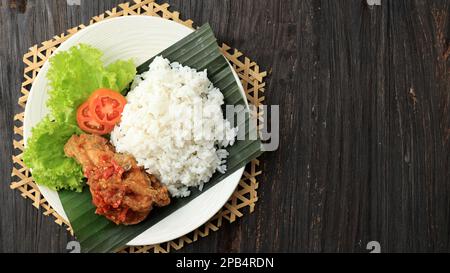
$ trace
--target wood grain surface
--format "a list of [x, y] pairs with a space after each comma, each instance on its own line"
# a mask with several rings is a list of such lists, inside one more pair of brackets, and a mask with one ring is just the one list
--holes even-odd
[[[209, 21], [219, 39], [242, 51], [270, 73], [267, 80], [266, 103], [280, 105], [280, 148], [276, 151], [262, 156], [263, 175], [260, 179], [259, 199], [254, 212], [182, 249], [186, 252], [365, 252], [369, 241], [379, 241], [382, 252], [450, 252], [450, 72], [449, 68], [450, 14], [450, 1], [381, 0], [381, 6], [369, 7], [365, 1], [355, 0], [341, 1], [245, 0], [167, 0], [185, 19], [190, 18], [198, 25]], [[49, 217], [44, 216], [16, 192], [9, 189], [11, 165], [13, 114], [19, 111], [17, 104], [23, 71], [22, 56], [29, 47], [81, 23], [87, 23], [91, 17], [115, 6], [122, 1], [81, 0], [81, 5], [68, 6], [66, 0], [0, 0], [0, 178], [1, 182], [0, 217], [0, 252], [66, 252], [66, 246], [71, 237]]]

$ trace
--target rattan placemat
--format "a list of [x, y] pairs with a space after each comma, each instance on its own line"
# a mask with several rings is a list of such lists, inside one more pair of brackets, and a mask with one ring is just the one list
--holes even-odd
[[[25, 64], [24, 77], [21, 87], [22, 96], [17, 101], [23, 111], [14, 116], [14, 137], [13, 141], [14, 149], [12, 160], [13, 164], [11, 188], [20, 191], [22, 197], [31, 199], [33, 206], [40, 210], [46, 215], [51, 215], [55, 218], [55, 222], [60, 225], [65, 224], [69, 232], [73, 233], [69, 224], [56, 213], [41, 194], [32, 177], [28, 168], [24, 165], [22, 158], [24, 147], [23, 134], [24, 108], [34, 79], [42, 66], [59, 45], [75, 33], [86, 26], [82, 25], [69, 29], [67, 32], [34, 46], [22, 57]], [[259, 167], [259, 162], [257, 159], [248, 164], [237, 188], [230, 199], [218, 213], [206, 223], [199, 228], [189, 234], [172, 241], [156, 245], [150, 245], [134, 247], [127, 247], [122, 251], [129, 252], [168, 252], [181, 249], [185, 245], [196, 241], [200, 238], [208, 236], [211, 231], [217, 231], [224, 222], [233, 222], [244, 214], [253, 212], [255, 203], [258, 199], [257, 192], [258, 185], [257, 176], [261, 174]], [[264, 99], [263, 93], [265, 85], [264, 80], [266, 73], [259, 71], [259, 66], [236, 49], [232, 49], [223, 43], [221, 49], [225, 57], [230, 61], [240, 78], [246, 93], [248, 102], [256, 106], [261, 105]], [[115, 8], [92, 18], [90, 24], [114, 17], [133, 15], [157, 16], [180, 23], [193, 28], [193, 21], [180, 19], [179, 12], [169, 10], [169, 4], [165, 3], [161, 4], [156, 3], [152, 0], [135, 0], [131, 3], [124, 3]]]

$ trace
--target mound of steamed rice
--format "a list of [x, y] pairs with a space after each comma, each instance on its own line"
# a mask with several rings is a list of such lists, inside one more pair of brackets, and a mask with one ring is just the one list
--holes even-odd
[[111, 140], [117, 151], [123, 153], [129, 153], [135, 157], [139, 165], [144, 167], [146, 171], [157, 176], [168, 188], [173, 197], [184, 197], [190, 194], [188, 187], [198, 186], [201, 190], [204, 183], [208, 182], [215, 171], [225, 172], [227, 152], [224, 148], [229, 145], [233, 145], [237, 130], [231, 127], [230, 123], [225, 120], [221, 107], [224, 98], [220, 90], [214, 87], [207, 77], [206, 71], [199, 72], [189, 67], [183, 66], [178, 63], [172, 63], [161, 57], [156, 57], [149, 67], [148, 71], [138, 76], [133, 84], [132, 89], [127, 96], [127, 103], [122, 114], [121, 122], [115, 128], [111, 134]]

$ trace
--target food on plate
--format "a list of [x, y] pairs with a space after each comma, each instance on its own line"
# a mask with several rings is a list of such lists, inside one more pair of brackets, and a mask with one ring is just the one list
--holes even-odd
[[119, 123], [121, 114], [126, 103], [126, 100], [118, 91], [102, 88], [95, 91], [89, 98], [89, 99], [80, 106], [77, 111], [77, 122], [79, 127], [86, 132], [101, 135], [110, 133], [113, 129], [115, 124]]
[[190, 194], [188, 188], [197, 186], [201, 189], [204, 183], [208, 182], [216, 171], [226, 172], [226, 159], [228, 152], [223, 148], [234, 143], [237, 129], [231, 127], [230, 123], [225, 119], [221, 107], [225, 100], [219, 89], [214, 87], [207, 76], [207, 71], [199, 71], [177, 63], [172, 63], [158, 55], [150, 65], [148, 71], [137, 77], [133, 83], [132, 90], [126, 95], [127, 101], [120, 122], [111, 133], [111, 141], [117, 152], [130, 154], [136, 158], [138, 165], [144, 167], [146, 171], [156, 176], [169, 190], [173, 197], [184, 197]]
[[49, 88], [47, 104], [50, 113], [32, 129], [31, 137], [27, 139], [24, 155], [24, 162], [32, 171], [34, 179], [39, 185], [43, 185], [55, 190], [66, 189], [70, 190], [81, 191], [84, 183], [81, 168], [73, 159], [65, 156], [63, 151], [64, 145], [72, 135], [82, 132], [77, 125], [77, 108], [96, 90], [100, 88], [106, 88], [119, 91], [128, 87], [136, 73], [136, 68], [133, 62], [119, 60], [105, 67], [101, 58], [103, 53], [99, 50], [88, 45], [81, 44], [66, 51], [59, 52], [50, 58], [50, 65], [47, 75]]
[[92, 134], [83, 134], [79, 135], [73, 135], [67, 142], [64, 147], [64, 151], [67, 156], [73, 158], [82, 165], [84, 175], [87, 177], [90, 190], [92, 195], [93, 203], [97, 208], [96, 213], [104, 216], [115, 223], [129, 225], [138, 223], [145, 219], [154, 206], [167, 206], [170, 202], [170, 198], [166, 187], [162, 185], [153, 175], [148, 174], [141, 168], [137, 166], [136, 162], [132, 156], [123, 154], [116, 153], [114, 149], [107, 139], [97, 135]]
[[136, 72], [136, 68], [133, 61], [125, 61], [119, 60], [107, 66], [106, 67], [101, 59], [103, 53], [99, 50], [86, 44], [81, 44], [66, 51], [59, 52], [50, 59], [50, 66], [47, 75], [50, 87], [47, 105], [51, 112], [52, 117], [59, 121], [76, 124], [76, 113], [78, 106], [87, 100], [93, 92], [100, 88], [107, 88], [112, 90], [121, 91], [128, 87], [129, 83], [134, 79]]
[[[117, 224], [132, 225], [145, 219], [154, 206], [160, 207], [170, 204], [170, 197], [185, 197], [190, 194], [189, 187], [197, 187], [201, 190], [216, 171], [225, 172], [228, 153], [224, 148], [234, 143], [237, 131], [223, 116], [224, 95], [208, 79], [206, 70], [199, 71], [168, 60], [160, 56], [154, 59], [147, 72], [135, 77], [136, 69], [132, 61], [117, 61], [107, 67], [102, 64], [100, 51], [87, 45], [80, 45], [55, 55], [50, 60], [51, 66], [47, 75], [50, 87], [47, 105], [51, 113], [33, 128], [23, 159], [32, 170], [36, 182], [56, 190], [65, 189], [81, 191], [83, 186], [83, 177], [87, 178], [87, 182], [97, 214], [102, 215]], [[119, 91], [126, 89], [133, 80], [131, 90], [125, 98]], [[109, 139], [101, 136], [111, 134]]]

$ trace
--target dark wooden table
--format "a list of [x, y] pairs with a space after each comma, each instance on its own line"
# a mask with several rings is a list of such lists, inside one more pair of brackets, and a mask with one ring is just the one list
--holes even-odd
[[[261, 161], [264, 173], [260, 179], [259, 198], [255, 212], [182, 249], [186, 252], [272, 252], [367, 252], [366, 246], [369, 241], [379, 241], [383, 252], [427, 252], [450, 251], [450, 72], [449, 68], [450, 14], [450, 1], [382, 0], [382, 6], [368, 7], [365, 1], [213, 0], [179, 0], [167, 2], [185, 18], [191, 18], [198, 24], [209, 22], [219, 39], [241, 50], [271, 73], [267, 80], [266, 104], [280, 104], [280, 147], [276, 152], [264, 154]], [[32, 0], [12, 1], [0, 0], [0, 157], [1, 161], [0, 252], [65, 252], [66, 244], [71, 238], [62, 227], [56, 225], [51, 217], [45, 217], [17, 193], [9, 189], [11, 165], [13, 114], [19, 110], [17, 103], [23, 71], [22, 56], [29, 47], [81, 23], [87, 23], [91, 17], [115, 6], [122, 1], [81, 1], [81, 6], [67, 6], [66, 1]]]

